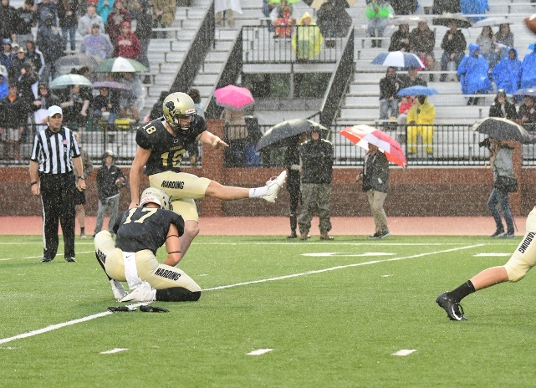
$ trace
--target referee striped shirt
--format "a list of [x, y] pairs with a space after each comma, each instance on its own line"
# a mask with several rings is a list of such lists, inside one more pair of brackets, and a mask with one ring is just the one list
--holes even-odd
[[52, 132], [48, 126], [46, 129], [38, 132], [35, 137], [31, 157], [31, 161], [37, 162], [39, 166], [39, 174], [61, 174], [73, 172], [72, 158], [80, 157], [81, 153], [77, 142], [74, 136], [73, 131], [66, 127], [62, 127], [57, 133]]

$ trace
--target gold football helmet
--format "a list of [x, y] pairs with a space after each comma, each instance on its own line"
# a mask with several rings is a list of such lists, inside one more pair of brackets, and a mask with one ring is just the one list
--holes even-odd
[[175, 131], [179, 130], [186, 131], [190, 130], [190, 120], [185, 127], [183, 123], [179, 123], [179, 118], [185, 119], [186, 118], [191, 118], [196, 112], [194, 103], [191, 97], [185, 93], [178, 92], [168, 95], [163, 102], [163, 111], [165, 120]]

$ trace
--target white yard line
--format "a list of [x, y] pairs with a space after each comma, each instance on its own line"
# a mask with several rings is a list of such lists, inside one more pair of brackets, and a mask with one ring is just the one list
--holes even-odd
[[[368, 265], [404, 260], [451, 252], [479, 247], [486, 244], [477, 244], [444, 250], [429, 252], [413, 255], [395, 258], [391, 258], [382, 260], [376, 260], [365, 262], [331, 267], [319, 270], [308, 271], [294, 274], [245, 282], [203, 289], [202, 291], [211, 291], [225, 289], [242, 286], [282, 280], [337, 270]], [[44, 328], [2, 339], [0, 339], [0, 345], [20, 339], [31, 337], [69, 326], [99, 318], [113, 314], [112, 312], [106, 311], [103, 312], [61, 323], [48, 326]]]

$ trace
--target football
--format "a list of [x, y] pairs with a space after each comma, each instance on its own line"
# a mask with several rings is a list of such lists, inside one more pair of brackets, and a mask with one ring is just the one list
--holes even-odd
[[536, 34], [536, 14], [533, 14], [533, 15], [524, 19], [525, 24], [527, 27], [529, 29], [534, 33]]

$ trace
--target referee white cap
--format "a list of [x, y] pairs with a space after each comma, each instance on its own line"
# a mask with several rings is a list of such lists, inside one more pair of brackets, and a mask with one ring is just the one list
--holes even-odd
[[59, 114], [63, 116], [63, 113], [61, 107], [57, 106], [58, 105], [54, 105], [48, 108], [48, 116], [51, 117], [55, 115], [55, 114]]

